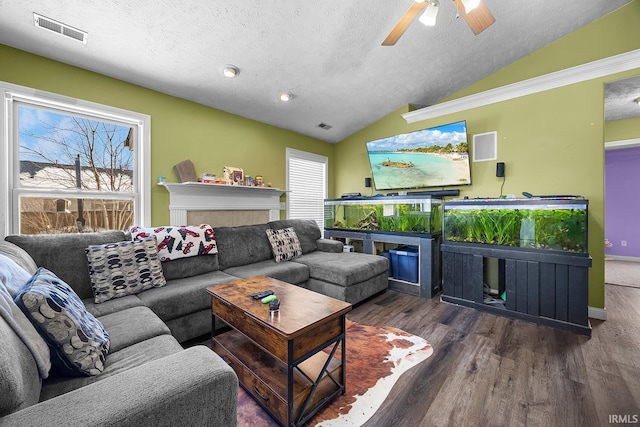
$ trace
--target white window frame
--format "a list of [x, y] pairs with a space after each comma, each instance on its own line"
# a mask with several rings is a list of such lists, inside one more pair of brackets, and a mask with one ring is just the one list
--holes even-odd
[[[328, 157], [290, 148], [286, 148], [286, 186], [288, 193], [286, 201], [286, 213], [287, 219], [290, 219], [290, 196], [291, 192], [290, 183], [290, 172], [289, 167], [291, 158], [296, 158], [325, 164], [324, 165], [324, 175], [323, 179], [324, 183], [323, 194], [323, 199], [327, 199], [328, 189], [328, 172], [329, 166], [328, 161]], [[319, 226], [321, 231], [324, 231], [323, 217]]]
[[[94, 117], [126, 124], [132, 126], [137, 134], [137, 145], [134, 151], [134, 189], [131, 198], [134, 204], [134, 224], [149, 226], [151, 222], [151, 195], [150, 140], [151, 116], [118, 108], [51, 93], [0, 81], [0, 153], [0, 200], [4, 201], [0, 208], [0, 238], [4, 238], [7, 234], [19, 234], [20, 211], [19, 196], [24, 195], [40, 197], [54, 197], [62, 195], [76, 199], [80, 190], [53, 190], [19, 187], [18, 134], [16, 130], [17, 118], [13, 117], [13, 102], [20, 101], [44, 107], [57, 109], [67, 113]], [[81, 194], [87, 198], [116, 199], [125, 198], [132, 193], [103, 192], [93, 192], [82, 190]]]

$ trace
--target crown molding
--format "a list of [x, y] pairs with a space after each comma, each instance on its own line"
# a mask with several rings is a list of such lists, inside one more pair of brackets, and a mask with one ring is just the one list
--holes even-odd
[[615, 141], [605, 142], [604, 147], [605, 145], [605, 150], [608, 150], [624, 148], [629, 148], [633, 147], [640, 146], [640, 138], [635, 138], [633, 139], [619, 140]]
[[402, 114], [408, 124], [484, 106], [561, 87], [634, 69], [640, 67], [640, 49], [632, 51], [547, 74], [471, 95]]

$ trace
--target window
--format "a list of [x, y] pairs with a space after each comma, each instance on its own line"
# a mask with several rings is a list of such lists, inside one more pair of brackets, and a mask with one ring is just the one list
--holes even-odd
[[149, 166], [149, 116], [33, 90], [0, 82], [0, 90], [5, 101], [0, 109], [2, 114], [2, 166], [5, 172], [0, 177], [0, 193], [7, 202], [0, 213], [4, 227], [0, 233], [4, 235], [14, 233], [28, 234], [99, 231], [104, 230], [127, 230], [132, 224], [150, 224]]
[[287, 217], [291, 219], [311, 219], [316, 221], [322, 231], [324, 228], [324, 200], [327, 196], [327, 181], [328, 161], [327, 157], [287, 148], [286, 152], [287, 160]]

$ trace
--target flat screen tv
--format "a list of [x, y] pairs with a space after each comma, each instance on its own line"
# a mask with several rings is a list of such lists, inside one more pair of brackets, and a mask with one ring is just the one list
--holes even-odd
[[376, 190], [395, 190], [417, 188], [471, 185], [469, 157], [466, 126], [466, 121], [456, 122], [367, 142], [366, 146], [374, 184]]

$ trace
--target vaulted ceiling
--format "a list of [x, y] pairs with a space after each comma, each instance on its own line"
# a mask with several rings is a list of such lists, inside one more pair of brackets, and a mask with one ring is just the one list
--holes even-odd
[[[323, 1], [266, 0], [203, 1], [190, 0], [0, 0], [0, 43], [262, 122], [330, 142], [338, 142], [406, 104], [431, 105], [536, 50], [626, 4], [631, 0], [539, 0], [535, 1], [483, 0], [497, 21], [480, 35], [474, 35], [457, 11], [452, 0], [441, 0], [436, 27], [426, 27], [416, 19], [395, 46], [380, 46], [383, 40], [411, 5], [413, 0]], [[34, 26], [34, 12], [88, 33], [86, 44]], [[241, 72], [234, 78], [223, 78], [221, 68], [226, 64], [236, 65]], [[276, 95], [284, 91], [292, 93], [294, 98], [285, 104]]]
[[636, 76], [605, 83], [605, 121], [626, 119], [640, 117], [640, 106], [632, 101], [635, 100], [640, 100], [640, 76]]

